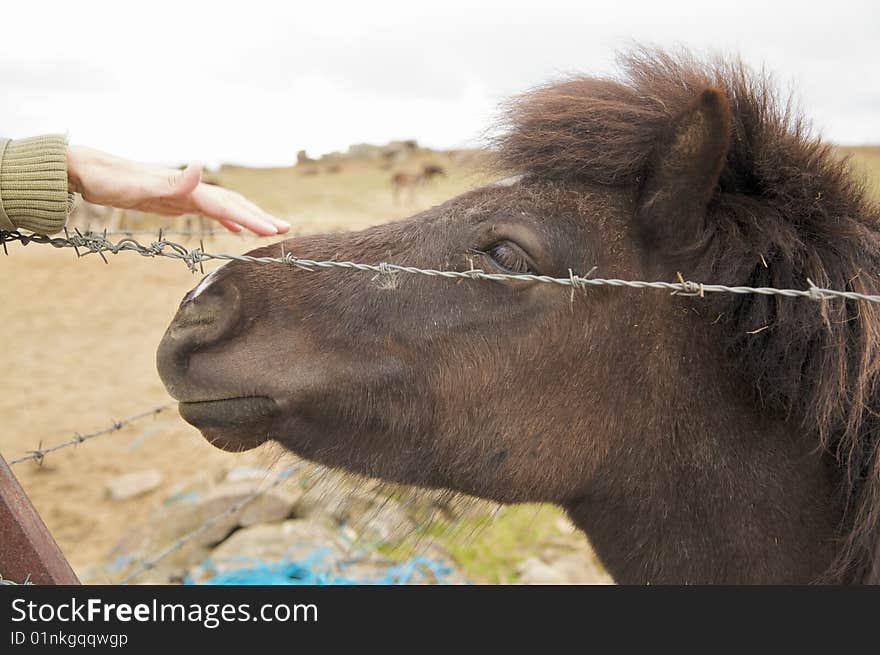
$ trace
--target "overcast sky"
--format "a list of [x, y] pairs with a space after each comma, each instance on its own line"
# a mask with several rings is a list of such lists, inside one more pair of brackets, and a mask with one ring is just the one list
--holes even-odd
[[333, 2], [329, 0], [206, 2], [14, 2], [5, 8], [0, 41], [0, 134], [14, 138], [49, 131], [68, 132], [72, 141], [148, 161], [238, 162], [259, 165], [289, 164], [301, 147], [316, 155], [357, 143], [414, 137], [426, 145], [445, 148], [477, 145], [503, 97], [567, 73], [613, 71], [614, 53], [637, 42], [665, 46], [684, 45], [699, 52], [739, 53], [749, 64], [773, 71], [784, 87], [793, 87], [822, 135], [839, 143], [880, 143], [880, 2], [839, 0], [821, 3], [726, 0], [642, 2], [461, 2], [457, 0]]

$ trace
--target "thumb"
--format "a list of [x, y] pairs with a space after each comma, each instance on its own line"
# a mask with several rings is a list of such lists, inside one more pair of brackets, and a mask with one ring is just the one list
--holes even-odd
[[168, 180], [168, 184], [170, 188], [170, 195], [175, 196], [186, 196], [193, 192], [200, 183], [202, 174], [202, 166], [195, 163], [189, 163], [186, 168], [169, 176]]

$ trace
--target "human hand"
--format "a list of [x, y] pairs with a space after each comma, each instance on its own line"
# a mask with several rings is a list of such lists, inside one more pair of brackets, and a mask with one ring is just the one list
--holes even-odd
[[233, 233], [246, 228], [260, 235], [273, 235], [287, 232], [290, 227], [288, 223], [269, 214], [237, 192], [201, 182], [202, 168], [192, 163], [185, 170], [180, 170], [138, 163], [82, 146], [68, 146], [67, 153], [69, 190], [80, 193], [85, 200], [95, 204], [172, 216], [194, 213], [216, 220]]

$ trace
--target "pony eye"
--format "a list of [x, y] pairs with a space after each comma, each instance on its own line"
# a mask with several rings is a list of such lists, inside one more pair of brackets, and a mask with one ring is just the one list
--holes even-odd
[[485, 254], [491, 259], [494, 264], [506, 272], [516, 274], [527, 274], [532, 272], [528, 257], [518, 246], [508, 241], [504, 241], [496, 244], [487, 250]]

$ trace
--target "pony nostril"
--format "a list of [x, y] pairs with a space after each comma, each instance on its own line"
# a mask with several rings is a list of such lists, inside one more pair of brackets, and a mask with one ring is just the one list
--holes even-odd
[[173, 395], [180, 386], [180, 381], [187, 371], [190, 358], [194, 352], [233, 337], [240, 322], [240, 291], [232, 284], [214, 284], [208, 289], [199, 290], [202, 285], [187, 294], [181, 304], [176, 315], [166, 331], [157, 351], [157, 365], [160, 376], [168, 389]]
[[233, 284], [215, 284], [202, 293], [195, 292], [184, 301], [169, 329], [176, 334], [178, 338], [192, 343], [196, 347], [210, 345], [230, 335], [239, 321], [240, 294]]

